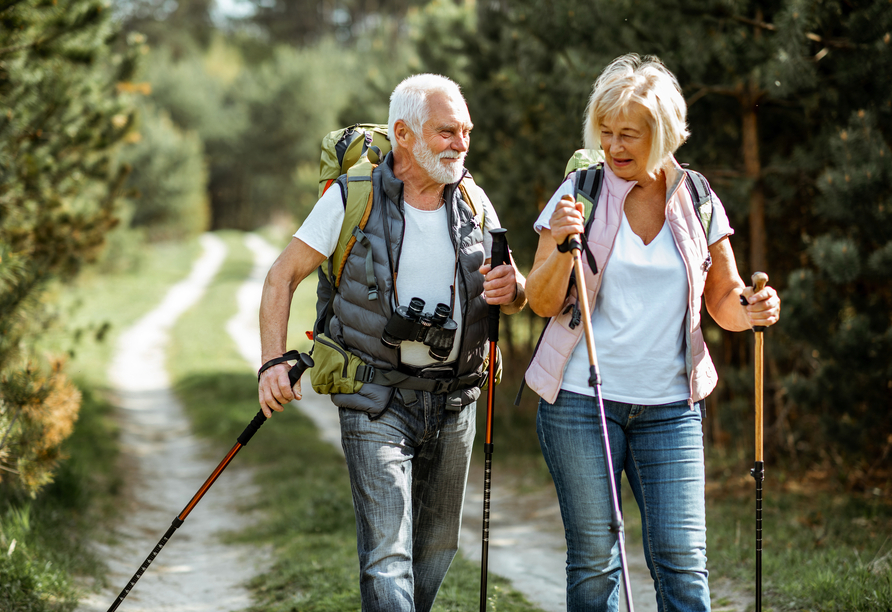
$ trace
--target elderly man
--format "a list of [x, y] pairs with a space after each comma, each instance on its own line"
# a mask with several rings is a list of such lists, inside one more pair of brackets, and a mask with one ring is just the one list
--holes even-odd
[[[372, 174], [373, 208], [363, 232], [368, 239], [368, 249], [353, 249], [348, 256], [329, 327], [331, 339], [364, 364], [360, 390], [330, 396], [339, 409], [343, 450], [347, 460], [355, 508], [363, 611], [409, 612], [430, 610], [458, 546], [462, 506], [475, 429], [475, 403], [486, 375], [487, 341], [486, 315], [489, 305], [498, 305], [509, 315], [525, 306], [524, 279], [512, 264], [489, 269], [490, 229], [499, 227], [498, 217], [482, 190], [470, 183], [473, 193], [460, 189], [472, 126], [468, 109], [457, 85], [443, 76], [424, 74], [407, 78], [392, 92], [388, 127], [392, 150]], [[297, 286], [334, 252], [344, 217], [343, 189], [328, 189], [270, 270], [264, 286], [260, 315], [263, 362], [277, 358], [286, 351], [286, 330], [292, 294]], [[445, 305], [458, 327], [451, 350], [435, 359], [424, 343], [382, 335], [400, 306], [418, 305], [420, 298], [431, 312], [434, 304]], [[267, 416], [301, 394], [300, 381], [291, 388], [285, 363], [265, 369], [259, 383], [260, 406]], [[378, 291], [375, 299], [368, 296], [366, 254], [371, 249]]]

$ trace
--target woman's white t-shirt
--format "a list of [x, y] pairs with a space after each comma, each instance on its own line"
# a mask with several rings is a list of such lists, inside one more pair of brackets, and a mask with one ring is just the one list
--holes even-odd
[[[684, 263], [668, 224], [664, 224], [657, 236], [647, 246], [632, 230], [624, 213], [610, 258], [603, 269], [601, 285], [592, 316], [592, 328], [601, 379], [601, 394], [604, 399], [632, 404], [657, 405], [686, 400], [690, 397], [685, 361], [685, 326], [688, 298], [688, 281]], [[589, 361], [586, 343], [582, 341], [577, 344], [565, 369], [561, 389], [593, 397], [595, 391], [588, 385]], [[714, 207], [708, 240], [710, 245], [733, 233], [723, 207], [714, 195]], [[563, 183], [549, 201], [535, 223], [536, 232], [550, 227], [550, 219], [561, 196], [574, 193], [570, 180]]]
[[[424, 312], [433, 313], [438, 302], [450, 305], [452, 289], [456, 282], [455, 251], [450, 235], [446, 206], [433, 211], [424, 211], [413, 207], [409, 201], [404, 204], [405, 231], [400, 256], [396, 287], [400, 305], [407, 305], [414, 296], [425, 301]], [[331, 188], [325, 192], [294, 236], [328, 258], [334, 252], [345, 216], [341, 189]], [[429, 347], [420, 342], [403, 341], [401, 345], [401, 363], [418, 367], [451, 362], [457, 359], [463, 319], [456, 292], [456, 304], [452, 316], [458, 326], [456, 341], [446, 362], [438, 362], [429, 356]], [[492, 240], [488, 230], [499, 227], [499, 219], [483, 190], [478, 188], [484, 211], [484, 247], [486, 259], [490, 257]]]

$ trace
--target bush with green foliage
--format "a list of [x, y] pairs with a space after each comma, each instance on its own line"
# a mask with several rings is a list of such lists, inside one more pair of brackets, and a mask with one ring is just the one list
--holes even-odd
[[207, 230], [209, 225], [209, 213], [207, 193], [207, 174], [202, 143], [196, 132], [184, 132], [176, 127], [165, 112], [156, 110], [151, 104], [142, 104], [140, 108], [138, 138], [121, 149], [120, 160], [131, 168], [128, 183], [129, 227], [143, 230], [149, 240], [167, 240], [187, 238]]
[[168, 113], [176, 128], [197, 134], [203, 143], [209, 172], [209, 195], [213, 228], [254, 229], [266, 224], [279, 212], [305, 213], [315, 201], [321, 140], [326, 133], [338, 127], [338, 113], [363, 84], [355, 54], [345, 51], [331, 40], [305, 50], [277, 45], [255, 63], [248, 63], [237, 43], [220, 35], [202, 54], [176, 58], [165, 47], [153, 51], [146, 66], [146, 77], [152, 88], [151, 101], [158, 109]]
[[100, 252], [107, 232], [116, 224], [116, 203], [127, 173], [114, 163], [114, 148], [130, 130], [133, 120], [131, 107], [117, 86], [128, 81], [134, 72], [137, 50], [135, 45], [118, 54], [110, 49], [118, 31], [105, 4], [97, 0], [5, 1], [0, 12], [0, 481], [33, 494], [49, 480], [60, 456], [59, 447], [77, 416], [79, 401], [76, 391], [49, 359], [33, 352], [36, 337], [43, 332], [44, 318], [40, 298], [47, 281], [54, 277], [69, 278]]

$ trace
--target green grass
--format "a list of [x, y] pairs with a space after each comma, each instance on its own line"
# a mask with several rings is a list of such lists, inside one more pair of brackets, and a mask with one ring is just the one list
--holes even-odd
[[153, 307], [165, 288], [188, 273], [197, 244], [148, 246], [137, 267], [124, 273], [102, 276], [88, 269], [75, 283], [50, 287], [46, 298], [56, 312], [59, 325], [45, 339], [40, 349], [69, 357], [65, 368], [82, 392], [83, 398], [75, 430], [62, 447], [68, 458], [59, 465], [52, 482], [32, 500], [0, 487], [0, 610], [7, 612], [69, 611], [75, 609], [83, 580], [101, 583], [106, 567], [85, 544], [89, 539], [101, 537], [106, 523], [115, 519], [116, 499], [121, 491], [122, 478], [117, 466], [117, 428], [113, 409], [105, 395], [105, 373], [118, 333]]
[[[762, 562], [763, 610], [887, 611], [892, 608], [892, 510], [887, 503], [873, 496], [846, 492], [839, 484], [823, 481], [810, 483], [804, 487], [794, 481], [792, 487], [782, 485], [780, 475], [768, 468], [763, 489], [763, 543]], [[718, 483], [708, 500], [709, 547], [710, 570], [715, 574], [730, 577], [753, 589], [755, 581], [755, 481], [745, 476], [733, 482]]]
[[[271, 546], [275, 558], [271, 569], [254, 578], [250, 586], [257, 601], [252, 610], [270, 612], [297, 610], [341, 612], [359, 609], [358, 570], [354, 520], [348, 475], [342, 456], [328, 444], [319, 440], [313, 423], [294, 410], [286, 410], [265, 424], [236, 460], [254, 468], [259, 492], [250, 507], [263, 509], [263, 518], [232, 537], [236, 540]], [[221, 458], [257, 411], [256, 375], [237, 353], [223, 327], [236, 310], [234, 292], [251, 267], [250, 253], [242, 246], [240, 234], [222, 233], [231, 250], [223, 269], [198, 306], [185, 314], [174, 328], [169, 370], [174, 374], [177, 395], [183, 399], [198, 434], [219, 442]], [[479, 605], [479, 565], [457, 557], [441, 590], [435, 609], [439, 612], [476, 609]], [[301, 331], [308, 328], [314, 313], [314, 282], [307, 282], [299, 291], [291, 321], [291, 348], [307, 350], [309, 343]], [[490, 576], [492, 609], [506, 612], [537, 611], [502, 578]]]

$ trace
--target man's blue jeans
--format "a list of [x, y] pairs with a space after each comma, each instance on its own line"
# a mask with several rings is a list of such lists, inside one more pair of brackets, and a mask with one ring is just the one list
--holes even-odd
[[[616, 486], [619, 491], [621, 473], [624, 469], [641, 513], [645, 558], [655, 585], [658, 607], [661, 612], [710, 610], [710, 601], [706, 570], [705, 479], [700, 405], [689, 406], [687, 402], [656, 406], [643, 406], [604, 401]], [[617, 610], [621, 570], [617, 538], [609, 529], [611, 505], [609, 486], [605, 476], [599, 413], [595, 399], [562, 390], [553, 405], [540, 399], [537, 421], [537, 428], [542, 449], [557, 490], [568, 549], [567, 564], [567, 606], [569, 612]]]
[[441, 584], [458, 548], [462, 507], [476, 425], [474, 403], [459, 412], [445, 410], [445, 396], [416, 391], [416, 402], [404, 407], [397, 393], [389, 408], [373, 421], [363, 412], [340, 408], [341, 437], [350, 475], [357, 526], [357, 544], [360, 567], [360, 586], [363, 612], [425, 612], [431, 609]]

